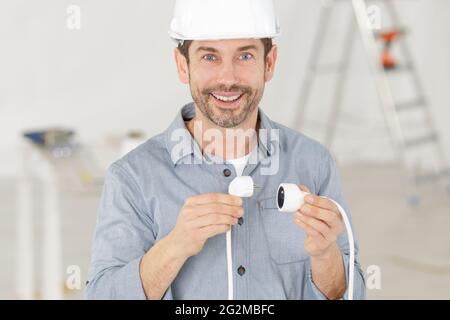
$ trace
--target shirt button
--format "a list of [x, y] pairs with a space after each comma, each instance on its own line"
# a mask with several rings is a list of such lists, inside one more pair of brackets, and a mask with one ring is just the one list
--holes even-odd
[[231, 171], [228, 169], [224, 169], [223, 173], [225, 177], [229, 177], [231, 175]]
[[241, 225], [242, 225], [244, 221], [243, 217], [239, 217], [241, 218], [238, 218], [238, 224]]
[[243, 266], [240, 266], [237, 271], [240, 276], [243, 276], [245, 274], [246, 270]]

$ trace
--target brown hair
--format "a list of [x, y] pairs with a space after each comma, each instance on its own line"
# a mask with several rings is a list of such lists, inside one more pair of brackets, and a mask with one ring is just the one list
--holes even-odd
[[[184, 41], [178, 45], [178, 48], [180, 52], [186, 59], [189, 64], [189, 48], [192, 43], [193, 40], [186, 40]], [[271, 38], [264, 38], [260, 40], [263, 42], [264, 50], [264, 56], [265, 60], [272, 47], [273, 47], [273, 43]]]

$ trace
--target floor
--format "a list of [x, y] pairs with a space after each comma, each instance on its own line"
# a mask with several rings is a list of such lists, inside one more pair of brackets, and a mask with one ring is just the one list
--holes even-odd
[[[360, 259], [365, 271], [372, 265], [379, 266], [381, 274], [381, 289], [369, 288], [374, 286], [368, 283], [368, 299], [450, 299], [450, 195], [445, 187], [437, 189], [432, 186], [422, 189], [419, 206], [413, 207], [407, 203], [409, 193], [405, 190], [400, 168], [396, 166], [367, 166], [360, 165], [340, 169], [346, 194], [352, 210], [354, 222], [360, 243]], [[366, 274], [366, 279], [371, 275]]]
[[[412, 208], [407, 201], [407, 193], [399, 167], [395, 165], [354, 165], [347, 167], [342, 167], [340, 171], [360, 245], [360, 259], [366, 275], [369, 299], [450, 299], [450, 194], [446, 194], [443, 189], [430, 188], [423, 190], [419, 206]], [[76, 265], [81, 268], [82, 284], [86, 280], [91, 238], [95, 220], [95, 213], [101, 189], [95, 188], [87, 192], [64, 191], [62, 195], [63, 254], [63, 266]], [[16, 209], [14, 179], [0, 179], [0, 265], [0, 299], [16, 299], [14, 292], [15, 231], [14, 214]], [[35, 218], [36, 250], [34, 255], [36, 263], [36, 274], [39, 275], [40, 248], [39, 243], [41, 227], [38, 213], [39, 209], [39, 201], [37, 201]], [[83, 299], [83, 290], [70, 290], [64, 288], [66, 299]], [[35, 186], [36, 199], [39, 199], [40, 192], [39, 187]], [[40, 298], [40, 291], [36, 289], [34, 296]], [[380, 273], [370, 273], [378, 269]], [[60, 286], [65, 287], [64, 280]], [[40, 285], [37, 280], [36, 288]]]

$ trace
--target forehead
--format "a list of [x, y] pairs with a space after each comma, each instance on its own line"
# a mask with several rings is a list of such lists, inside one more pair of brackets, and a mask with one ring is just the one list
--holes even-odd
[[232, 52], [240, 50], [243, 48], [248, 48], [253, 47], [257, 50], [263, 50], [264, 48], [261, 39], [229, 39], [225, 40], [202, 41], [196, 40], [192, 42], [191, 47], [192, 52], [194, 52], [201, 48], [209, 48], [214, 49], [219, 52], [226, 52], [230, 51]]

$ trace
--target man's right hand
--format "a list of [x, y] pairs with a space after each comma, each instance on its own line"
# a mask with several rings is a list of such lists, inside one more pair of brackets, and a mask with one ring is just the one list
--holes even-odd
[[187, 199], [179, 214], [175, 228], [170, 232], [169, 237], [178, 254], [186, 258], [196, 255], [202, 250], [206, 240], [218, 234], [224, 233], [231, 229], [231, 226], [238, 222], [238, 218], [243, 216], [242, 199], [238, 197], [221, 193], [209, 193], [191, 197]]

